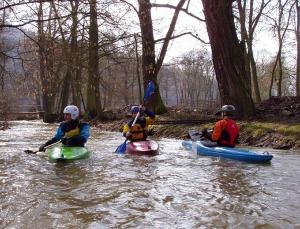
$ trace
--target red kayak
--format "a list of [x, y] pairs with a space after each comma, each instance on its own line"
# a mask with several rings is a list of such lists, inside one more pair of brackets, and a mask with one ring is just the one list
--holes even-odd
[[131, 142], [127, 143], [126, 149], [126, 153], [130, 154], [139, 155], [144, 155], [153, 156], [158, 154], [158, 151], [159, 147], [157, 142], [150, 140], [144, 140], [146, 141], [141, 141]]

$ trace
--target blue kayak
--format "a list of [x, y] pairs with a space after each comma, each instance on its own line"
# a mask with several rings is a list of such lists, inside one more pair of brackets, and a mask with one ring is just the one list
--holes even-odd
[[204, 144], [199, 141], [194, 142], [190, 141], [183, 141], [182, 144], [183, 147], [188, 150], [192, 150], [198, 154], [198, 155], [209, 156], [220, 157], [225, 158], [242, 161], [256, 163], [263, 163], [270, 162], [273, 157], [272, 155], [271, 155], [267, 152], [259, 152], [253, 151], [237, 148], [222, 147], [218, 146], [210, 147], [203, 145]]

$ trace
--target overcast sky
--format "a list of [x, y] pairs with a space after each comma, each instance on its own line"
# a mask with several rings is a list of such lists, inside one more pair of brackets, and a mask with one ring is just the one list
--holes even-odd
[[[178, 57], [191, 50], [206, 47], [209, 51], [210, 49], [209, 45], [204, 45], [203, 43], [189, 35], [185, 35], [170, 42], [168, 51], [165, 59], [165, 63], [169, 62], [173, 58]], [[198, 35], [203, 41], [209, 42], [206, 30], [205, 23], [197, 20], [189, 16], [183, 12], [180, 12], [174, 34], [174, 36], [185, 32], [191, 32]], [[266, 29], [262, 30], [258, 28], [255, 38], [254, 45], [254, 50], [257, 56], [261, 56], [263, 54], [267, 56], [275, 55], [277, 48], [277, 42], [272, 37], [272, 33], [267, 31]], [[155, 34], [155, 40], [164, 37], [169, 26], [174, 11], [166, 8], [152, 8], [152, 15]], [[201, 0], [190, 0], [189, 11], [199, 17], [204, 19]], [[134, 15], [129, 15], [125, 17], [126, 22], [125, 23], [129, 25], [128, 28], [130, 28], [135, 32], [139, 32], [139, 28], [137, 15], [134, 12]], [[295, 52], [295, 44], [293, 43], [294, 37], [294, 33], [289, 33], [291, 42], [284, 46], [286, 52], [291, 53]], [[166, 3], [174, 5], [178, 4], [178, 0], [154, 0], [151, 2], [156, 2], [161, 4]], [[137, 0], [129, 0], [135, 5], [137, 6]], [[157, 56], [160, 47], [158, 44], [157, 49]], [[22, 13], [22, 7], [17, 9]], [[23, 9], [23, 14], [26, 13]], [[20, 21], [15, 22], [20, 24]], [[260, 4], [260, 1], [256, 2]]]
[[[256, 58], [260, 58], [263, 56], [270, 57], [275, 55], [277, 51], [278, 44], [276, 40], [274, 39], [272, 31], [267, 31], [267, 29], [263, 29], [258, 26], [253, 45]], [[188, 51], [198, 48], [205, 47], [210, 50], [209, 45], [205, 45], [191, 36], [187, 35], [176, 39], [170, 43], [170, 46], [166, 56], [165, 63], [171, 60], [172, 58], [177, 57]], [[189, 31], [193, 32], [194, 34], [198, 34], [200, 38], [208, 42], [209, 41], [206, 29], [205, 23], [199, 21], [187, 15], [183, 12], [181, 12], [178, 19], [174, 35]], [[160, 8], [152, 8], [152, 16], [154, 20], [154, 28], [156, 31], [156, 35], [155, 38], [159, 38], [164, 35], [165, 35], [174, 11], [172, 10]], [[191, 0], [189, 9], [192, 13], [201, 18], [204, 19], [201, 0]], [[295, 42], [292, 41], [295, 40], [294, 33], [290, 32], [287, 36], [289, 36], [289, 40], [284, 47], [286, 52], [291, 56], [296, 55], [295, 50]], [[178, 4], [178, 0], [158, 0], [155, 2], [162, 3], [168, 3], [174, 5]], [[266, 23], [262, 23], [261, 26], [266, 27]], [[162, 31], [161, 35], [157, 31]], [[157, 22], [161, 22], [160, 26]], [[159, 19], [165, 19], [160, 21]]]

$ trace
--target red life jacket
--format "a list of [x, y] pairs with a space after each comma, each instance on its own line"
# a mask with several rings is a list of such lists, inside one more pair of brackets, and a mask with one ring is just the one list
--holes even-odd
[[226, 127], [222, 132], [220, 140], [219, 139], [218, 143], [225, 146], [233, 147], [235, 146], [235, 142], [237, 137], [239, 133], [239, 128], [235, 121], [234, 121], [230, 119], [226, 119], [227, 123]]

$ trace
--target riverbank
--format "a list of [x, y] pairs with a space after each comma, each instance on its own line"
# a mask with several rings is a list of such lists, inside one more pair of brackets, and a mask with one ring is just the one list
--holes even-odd
[[[300, 124], [289, 124], [268, 122], [260, 121], [237, 121], [240, 127], [239, 146], [250, 146], [263, 147], [277, 149], [300, 149]], [[200, 131], [204, 128], [212, 128], [215, 122], [206, 122], [208, 123], [198, 124], [199, 125], [193, 124], [158, 124], [152, 126], [150, 130], [150, 134], [154, 137], [162, 138], [161, 137], [180, 139], [188, 139], [188, 129], [194, 129]], [[121, 127], [127, 122], [123, 121], [115, 121], [111, 122], [101, 122], [94, 125], [102, 130], [113, 131], [121, 131], [120, 127]]]
[[[273, 97], [263, 102], [256, 106], [256, 116], [246, 120], [236, 120], [240, 127], [240, 133], [239, 142], [240, 146], [249, 146], [264, 147], [276, 149], [291, 149], [300, 150], [300, 97]], [[212, 110], [205, 110], [191, 109], [179, 107], [177, 108], [173, 107], [168, 109], [167, 113], [163, 115], [157, 115], [155, 124], [150, 128], [150, 134], [158, 138], [167, 137], [165, 138], [188, 139], [188, 129], [194, 129], [200, 131], [205, 128], [213, 128], [214, 124], [218, 119], [214, 115]], [[106, 112], [106, 121], [96, 120], [89, 121], [92, 125], [101, 130], [122, 132], [122, 128], [128, 121], [126, 114], [127, 108]], [[0, 130], [5, 130], [9, 128], [8, 121], [0, 121]]]
[[[239, 146], [247, 146], [264, 147], [276, 149], [300, 149], [300, 97], [272, 97], [272, 98], [261, 103], [256, 108], [256, 116], [247, 120], [236, 120], [240, 127]], [[181, 139], [188, 139], [188, 129], [194, 129], [200, 131], [205, 128], [213, 128], [214, 124], [218, 119], [211, 111], [203, 111], [195, 109], [191, 110], [179, 108], [170, 108], [166, 114], [157, 117], [157, 122], [150, 128], [150, 134], [156, 137], [162, 138], [161, 137]], [[92, 124], [103, 130], [112, 131], [122, 131], [121, 128], [128, 120], [124, 119], [120, 120], [101, 122], [96, 121]]]

